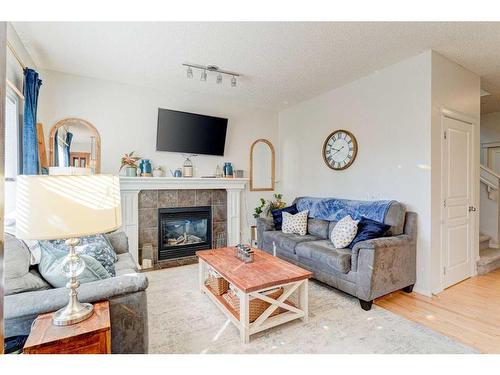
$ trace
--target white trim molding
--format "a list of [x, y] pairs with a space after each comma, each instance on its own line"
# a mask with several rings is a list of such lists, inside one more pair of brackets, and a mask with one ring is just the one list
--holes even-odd
[[240, 243], [241, 223], [241, 193], [244, 189], [249, 179], [243, 178], [185, 178], [163, 177], [120, 177], [120, 181], [122, 212], [122, 228], [127, 234], [129, 241], [129, 250], [138, 265], [139, 264], [138, 237], [139, 230], [138, 213], [138, 196], [140, 191], [145, 190], [158, 190], [225, 189], [227, 192], [227, 245], [232, 246]]

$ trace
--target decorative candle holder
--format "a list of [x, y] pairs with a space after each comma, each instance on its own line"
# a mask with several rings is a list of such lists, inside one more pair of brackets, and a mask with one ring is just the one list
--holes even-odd
[[248, 246], [243, 244], [239, 244], [235, 246], [236, 250], [236, 257], [245, 263], [250, 263], [254, 261], [254, 253], [252, 249]]

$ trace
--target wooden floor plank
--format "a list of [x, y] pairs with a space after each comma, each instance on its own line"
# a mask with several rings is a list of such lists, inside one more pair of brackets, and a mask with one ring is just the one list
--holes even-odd
[[374, 304], [413, 321], [417, 322], [475, 348], [484, 353], [500, 353], [500, 269], [486, 275], [478, 276], [464, 281], [445, 290], [437, 296], [428, 297], [415, 293], [408, 294], [403, 292], [396, 292], [377, 299]]

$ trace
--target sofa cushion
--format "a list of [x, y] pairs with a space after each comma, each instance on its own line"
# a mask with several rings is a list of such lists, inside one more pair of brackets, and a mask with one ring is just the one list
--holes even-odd
[[331, 240], [332, 239], [331, 236], [333, 229], [337, 223], [339, 221], [331, 221], [329, 222], [328, 233], [328, 238]]
[[118, 254], [128, 253], [129, 249], [128, 240], [126, 233], [121, 230], [120, 230], [104, 234], [104, 236], [108, 241], [112, 247], [115, 253]]
[[117, 257], [118, 261], [115, 263], [115, 269], [118, 276], [119, 272], [120, 271], [125, 269], [137, 271], [137, 267], [135, 262], [134, 259], [130, 253], [125, 253], [121, 254], [118, 254]]
[[30, 270], [28, 273], [20, 277], [5, 279], [5, 296], [20, 293], [35, 291], [50, 289], [52, 287], [34, 270]]
[[401, 202], [393, 201], [390, 206], [386, 214], [385, 219], [383, 223], [391, 226], [387, 234], [390, 235], [399, 235], [403, 233], [404, 229], [406, 210], [405, 206]]
[[329, 235], [329, 226], [330, 222], [326, 220], [310, 218], [308, 220], [308, 224], [307, 231], [308, 233], [317, 237], [321, 239], [327, 239]]
[[299, 258], [304, 258], [309, 260], [309, 264], [314, 263], [315, 268], [323, 270], [328, 272], [328, 270], [335, 270], [344, 273], [348, 273], [351, 269], [351, 251], [348, 249], [336, 249], [330, 240], [320, 240], [318, 241], [303, 242], [297, 245], [295, 251]]
[[303, 236], [295, 234], [288, 234], [281, 231], [267, 231], [263, 233], [264, 242], [269, 243], [275, 243], [277, 247], [294, 254], [296, 245], [303, 242], [309, 241], [313, 241], [318, 240], [318, 237], [310, 235], [305, 235]]
[[6, 280], [11, 279], [18, 278], [28, 274], [30, 265], [30, 253], [28, 249], [23, 242], [24, 241], [19, 240], [12, 235], [5, 233], [5, 266], [4, 271]]

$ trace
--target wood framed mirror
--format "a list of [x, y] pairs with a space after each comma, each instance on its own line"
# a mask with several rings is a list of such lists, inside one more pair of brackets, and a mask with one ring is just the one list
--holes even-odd
[[92, 173], [99, 174], [101, 169], [101, 141], [99, 133], [93, 124], [85, 120], [77, 118], [67, 118], [57, 122], [51, 129], [49, 139], [49, 150], [50, 166], [57, 167], [79, 167], [90, 168]]
[[265, 139], [259, 139], [252, 143], [250, 150], [250, 191], [274, 191], [275, 187], [275, 153], [274, 148], [271, 142]]

